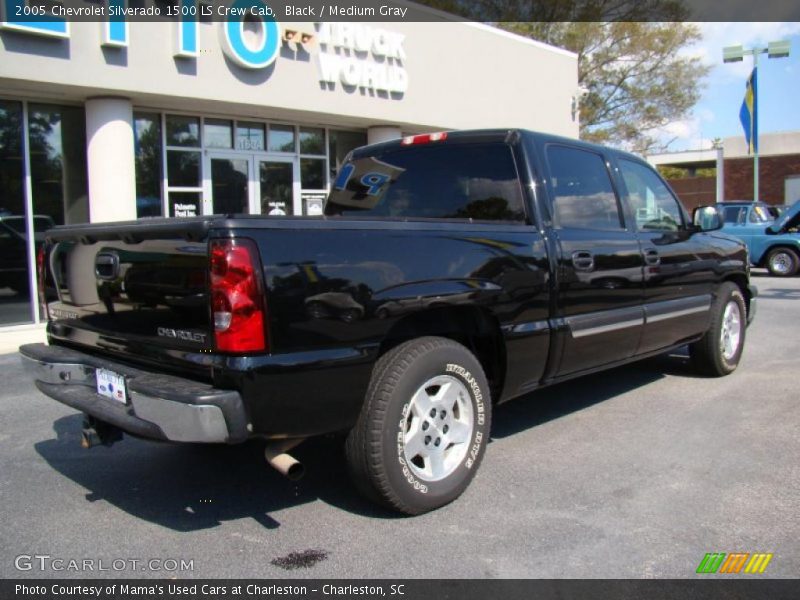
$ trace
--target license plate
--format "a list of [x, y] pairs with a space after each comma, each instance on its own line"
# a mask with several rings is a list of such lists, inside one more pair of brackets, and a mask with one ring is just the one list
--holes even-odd
[[125, 404], [127, 403], [127, 397], [124, 377], [112, 371], [104, 369], [96, 369], [96, 378], [97, 392], [102, 395]]

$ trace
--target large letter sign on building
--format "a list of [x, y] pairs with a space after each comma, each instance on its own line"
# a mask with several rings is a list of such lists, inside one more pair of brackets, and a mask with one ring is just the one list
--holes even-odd
[[[399, 96], [408, 91], [409, 77], [404, 64], [406, 54], [403, 45], [406, 35], [361, 23], [322, 22], [314, 23], [317, 33], [304, 32], [299, 39], [290, 31], [286, 41], [311, 45], [318, 41], [318, 81], [329, 84], [329, 90], [339, 83], [347, 89], [359, 88]], [[235, 65], [250, 70], [264, 69], [273, 64], [278, 56], [284, 39], [273, 9], [262, 0], [234, 0], [231, 4], [219, 5], [216, 14], [229, 20], [214, 24], [218, 32], [220, 45], [227, 58]], [[52, 14], [40, 15], [44, 8], [30, 5], [24, 0], [0, 0], [3, 16], [0, 27], [48, 37], [70, 39], [69, 22]], [[195, 61], [200, 53], [200, 35], [198, 15], [210, 7], [200, 8], [197, 0], [178, 0], [178, 18], [175, 23], [173, 56]], [[101, 45], [108, 47], [128, 48], [130, 42], [129, 24], [125, 17], [127, 0], [106, 0], [109, 18], [97, 24], [101, 29]]]
[[[232, 4], [230, 9], [231, 13], [240, 15], [236, 20], [225, 22], [220, 24], [221, 45], [226, 55], [239, 66], [250, 69], [259, 69], [269, 66], [277, 57], [281, 43], [280, 28], [271, 15], [272, 11], [268, 6], [259, 0], [238, 0]], [[249, 36], [252, 41], [247, 41], [245, 32], [246, 22], [245, 15], [251, 18], [248, 23], [257, 24], [260, 30], [258, 35]]]
[[[318, 41], [321, 47], [318, 56], [320, 72], [320, 81], [327, 83], [341, 81], [344, 85], [400, 94], [404, 93], [408, 87], [408, 74], [401, 62], [407, 57], [403, 48], [404, 35], [365, 25], [349, 23], [318, 23]], [[343, 49], [347, 54], [335, 54], [335, 48]]]

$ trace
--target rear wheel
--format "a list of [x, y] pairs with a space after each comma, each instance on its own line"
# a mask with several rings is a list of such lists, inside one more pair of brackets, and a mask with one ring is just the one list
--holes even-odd
[[746, 307], [743, 295], [739, 287], [730, 282], [725, 282], [720, 287], [712, 307], [711, 324], [704, 337], [690, 346], [691, 357], [698, 371], [709, 376], [723, 376], [732, 372], [737, 368], [743, 350], [746, 330]]
[[447, 504], [459, 496], [468, 486], [479, 466], [489, 437], [491, 401], [488, 384], [480, 363], [464, 346], [446, 338], [424, 337], [407, 342], [388, 352], [376, 363], [365, 402], [357, 424], [348, 436], [346, 448], [349, 467], [356, 485], [370, 498], [405, 514], [420, 514]]
[[795, 275], [800, 265], [800, 260], [795, 252], [788, 248], [776, 248], [771, 250], [768, 254], [766, 262], [767, 268], [771, 275], [785, 277]]

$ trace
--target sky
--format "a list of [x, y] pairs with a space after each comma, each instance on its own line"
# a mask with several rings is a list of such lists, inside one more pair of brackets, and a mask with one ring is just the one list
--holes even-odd
[[687, 119], [666, 125], [660, 136], [661, 142], [669, 142], [668, 151], [692, 150], [710, 148], [712, 139], [743, 135], [739, 114], [745, 90], [745, 85], [753, 66], [753, 58], [748, 56], [741, 62], [725, 64], [722, 60], [722, 47], [741, 44], [748, 48], [756, 44], [765, 46], [767, 42], [789, 39], [792, 45], [789, 58], [769, 59], [765, 53], [759, 56], [758, 90], [759, 94], [759, 133], [790, 131], [800, 131], [800, 23], [770, 23], [697, 23], [704, 38], [700, 43], [684, 51], [689, 54], [700, 56], [704, 62], [712, 68], [705, 82], [701, 98]]

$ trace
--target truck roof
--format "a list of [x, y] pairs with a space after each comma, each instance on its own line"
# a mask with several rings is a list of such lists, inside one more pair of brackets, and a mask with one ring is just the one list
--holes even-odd
[[493, 128], [489, 129], [453, 130], [444, 130], [440, 132], [414, 135], [360, 147], [353, 151], [353, 158], [372, 155], [391, 149], [413, 144], [409, 141], [415, 138], [428, 138], [442, 134], [447, 134], [443, 139], [430, 139], [430, 143], [442, 144], [459, 143], [504, 142], [512, 142], [515, 135], [536, 140], [545, 143], [563, 143], [580, 146], [597, 151], [610, 152], [622, 158], [632, 159], [638, 161], [643, 161], [642, 157], [622, 150], [573, 138], [518, 128]]

